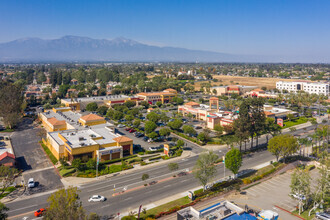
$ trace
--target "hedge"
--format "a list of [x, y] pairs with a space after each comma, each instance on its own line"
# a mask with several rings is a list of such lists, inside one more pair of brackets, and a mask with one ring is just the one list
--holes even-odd
[[176, 131], [171, 130], [173, 131], [171, 132], [181, 137], [191, 141], [199, 145], [203, 145], [203, 143], [198, 140], [194, 138], [192, 138], [186, 135]]
[[134, 157], [136, 158], [127, 159], [126, 162], [130, 164], [131, 163], [138, 162], [142, 161], [142, 158], [138, 157]]
[[101, 162], [100, 161], [100, 165], [104, 165], [109, 164], [120, 162], [131, 158], [137, 157], [137, 155], [131, 155], [126, 157], [114, 159], [112, 160], [108, 160]]
[[161, 159], [161, 156], [157, 156], [157, 157], [150, 158], [149, 161], [151, 161]]

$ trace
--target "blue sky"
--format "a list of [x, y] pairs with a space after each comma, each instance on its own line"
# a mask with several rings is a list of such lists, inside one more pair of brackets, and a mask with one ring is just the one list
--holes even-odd
[[38, 37], [46, 39], [58, 38], [67, 35], [85, 36], [99, 39], [103, 38], [110, 39], [121, 36], [150, 44], [164, 46], [172, 46], [237, 54], [272, 55], [330, 57], [330, 0], [312, 0], [308, 1], [302, 0], [210, 0], [188, 0], [184, 1], [178, 0], [93, 0], [88, 1], [80, 0], [34, 0], [30, 1], [2, 0], [0, 6], [0, 25], [1, 29], [0, 42], [4, 42], [27, 37]]

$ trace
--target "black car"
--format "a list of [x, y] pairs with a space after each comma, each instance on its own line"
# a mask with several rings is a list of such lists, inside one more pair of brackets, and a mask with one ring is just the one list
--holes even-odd
[[144, 134], [139, 132], [137, 132], [136, 131], [135, 136], [139, 138], [144, 136]]
[[149, 139], [146, 135], [143, 139], [144, 141], [148, 141]]

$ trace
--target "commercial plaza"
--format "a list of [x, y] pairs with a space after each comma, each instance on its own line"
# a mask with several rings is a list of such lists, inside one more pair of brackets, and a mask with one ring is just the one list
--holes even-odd
[[67, 108], [53, 108], [55, 109], [40, 113], [39, 116], [45, 128], [48, 132], [43, 142], [47, 146], [57, 159], [64, 157], [71, 161], [76, 158], [80, 158], [85, 161], [91, 158], [95, 158], [99, 157], [101, 161], [106, 160], [114, 159], [133, 154], [133, 140], [129, 138], [116, 133], [113, 124], [107, 123], [104, 118], [94, 114], [83, 115], [72, 111]]

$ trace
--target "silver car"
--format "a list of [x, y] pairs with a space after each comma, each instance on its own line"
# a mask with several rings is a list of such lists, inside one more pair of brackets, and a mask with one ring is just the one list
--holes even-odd
[[320, 212], [318, 212], [317, 211], [316, 216], [318, 219], [326, 220], [330, 220], [330, 214], [328, 213]]

